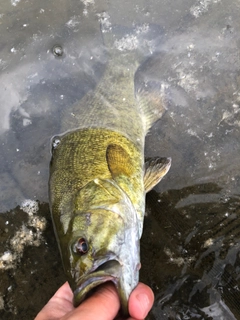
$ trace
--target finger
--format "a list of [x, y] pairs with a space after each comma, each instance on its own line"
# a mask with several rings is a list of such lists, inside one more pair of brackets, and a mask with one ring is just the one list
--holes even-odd
[[65, 300], [70, 302], [72, 305], [73, 295], [73, 294], [68, 282], [65, 282], [56, 292], [52, 298], [52, 299], [55, 298], [65, 299]]
[[101, 320], [111, 320], [115, 318], [117, 314], [120, 307], [120, 303], [117, 292], [113, 284], [108, 283], [103, 286], [100, 286], [95, 293], [86, 300], [78, 307], [67, 315], [61, 319], [64, 320], [77, 320], [81, 319], [88, 320], [96, 319]]
[[129, 312], [132, 318], [139, 320], [141, 320], [145, 318], [149, 312], [152, 307], [154, 300], [154, 295], [152, 290], [146, 285], [142, 283], [139, 283], [138, 285], [133, 291], [130, 296], [129, 301]]
[[73, 310], [74, 308], [72, 304], [72, 303], [73, 294], [67, 281], [66, 283], [60, 287], [54, 295], [39, 313], [35, 319], [36, 320], [50, 320], [59, 319], [65, 315], [67, 313]]

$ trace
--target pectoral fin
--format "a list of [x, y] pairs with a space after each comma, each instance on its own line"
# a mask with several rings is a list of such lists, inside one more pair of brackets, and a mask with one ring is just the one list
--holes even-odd
[[145, 191], [146, 193], [151, 190], [154, 186], [160, 182], [162, 178], [166, 175], [170, 168], [171, 164], [171, 158], [163, 158], [155, 157], [157, 158], [152, 158], [146, 161], [145, 164], [145, 170], [144, 181]]
[[130, 157], [126, 150], [120, 146], [115, 144], [112, 144], [107, 147], [106, 156], [108, 166], [110, 171], [113, 178], [115, 178], [122, 175], [129, 176], [130, 176], [134, 169], [131, 158]]

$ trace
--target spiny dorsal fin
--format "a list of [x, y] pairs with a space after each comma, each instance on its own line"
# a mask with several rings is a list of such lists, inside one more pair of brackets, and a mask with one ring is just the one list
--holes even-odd
[[154, 186], [160, 182], [162, 178], [166, 175], [170, 168], [171, 164], [171, 158], [166, 158], [154, 157], [156, 158], [151, 158], [145, 162], [145, 170], [144, 181], [145, 191], [146, 193], [151, 190]]
[[132, 166], [132, 161], [129, 155], [126, 151], [125, 149], [120, 146], [115, 144], [112, 144], [107, 147], [106, 156], [108, 166], [110, 171], [113, 178], [115, 178], [118, 176], [123, 175], [130, 176], [132, 173], [134, 169], [133, 164]]

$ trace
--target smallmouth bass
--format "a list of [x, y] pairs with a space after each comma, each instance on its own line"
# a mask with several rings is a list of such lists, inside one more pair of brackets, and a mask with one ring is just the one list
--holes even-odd
[[155, 186], [169, 170], [171, 163], [171, 158], [157, 158], [149, 159], [144, 165], [144, 144], [145, 136], [153, 123], [160, 118], [164, 111], [164, 100], [162, 90], [155, 90], [149, 82], [141, 89], [134, 89], [134, 75], [136, 68], [136, 61], [133, 54], [115, 52], [111, 48], [111, 58], [105, 72], [96, 89], [86, 94], [82, 100], [71, 107], [63, 117], [62, 127], [63, 131], [70, 130], [62, 135], [54, 137], [52, 143], [52, 158], [50, 166], [50, 178], [49, 182], [50, 204], [54, 227], [67, 277], [74, 294], [74, 306], [79, 305], [84, 299], [96, 286], [107, 281], [112, 281], [115, 285], [119, 294], [123, 313], [128, 315], [128, 297], [138, 283], [140, 265], [140, 240], [142, 232], [145, 209], [145, 194]]

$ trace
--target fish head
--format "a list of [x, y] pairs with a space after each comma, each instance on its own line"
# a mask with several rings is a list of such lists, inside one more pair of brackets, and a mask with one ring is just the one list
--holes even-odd
[[121, 303], [123, 313], [128, 314], [128, 299], [131, 292], [137, 285], [140, 266], [139, 247], [139, 231], [137, 215], [136, 211], [130, 200], [123, 190], [113, 181], [97, 179], [91, 182], [80, 191], [75, 198], [75, 209], [69, 224], [69, 229], [66, 235], [67, 238], [61, 240], [65, 244], [61, 248], [64, 266], [69, 282], [74, 294], [74, 305], [77, 306], [88, 296], [93, 292], [94, 288], [103, 283], [109, 281], [113, 282], [118, 292]]

